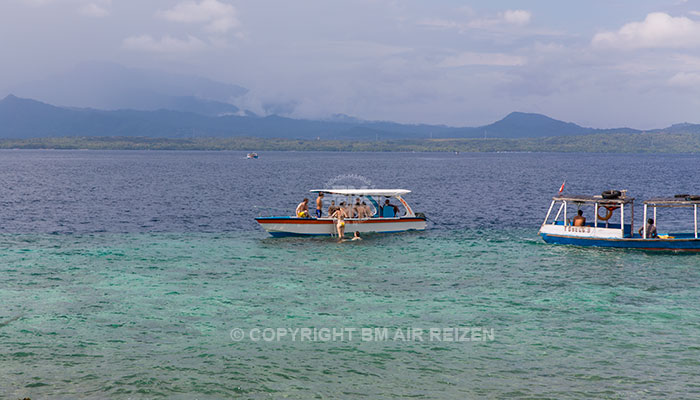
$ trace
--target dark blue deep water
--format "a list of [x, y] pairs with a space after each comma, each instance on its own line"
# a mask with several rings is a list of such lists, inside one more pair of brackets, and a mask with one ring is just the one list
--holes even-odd
[[[591, 249], [545, 245], [536, 234], [552, 197], [566, 179], [566, 193], [597, 194], [606, 189], [626, 189], [636, 198], [700, 192], [700, 156], [682, 155], [350, 153], [262, 152], [259, 160], [246, 160], [243, 152], [0, 151], [0, 398], [350, 398], [700, 398], [700, 255]], [[270, 238], [252, 219], [258, 215], [289, 214], [309, 190], [331, 184], [411, 189], [407, 201], [430, 218], [427, 232], [368, 236], [361, 243], [340, 243], [324, 238]], [[232, 330], [323, 328], [407, 329], [478, 327], [495, 332], [492, 340], [471, 341], [334, 340], [232, 340]], [[685, 210], [659, 214], [659, 232], [692, 228], [692, 214]], [[641, 224], [641, 206], [635, 222]]]

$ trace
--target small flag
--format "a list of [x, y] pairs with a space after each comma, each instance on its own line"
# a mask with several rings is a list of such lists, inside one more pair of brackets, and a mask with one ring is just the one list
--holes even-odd
[[564, 181], [561, 186], [559, 190], [559, 195], [561, 195], [564, 189], [566, 181]]

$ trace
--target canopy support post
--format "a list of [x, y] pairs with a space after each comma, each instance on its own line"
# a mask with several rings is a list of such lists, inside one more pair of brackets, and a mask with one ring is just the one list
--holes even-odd
[[562, 202], [555, 217], [554, 216], [553, 224], [555, 224], [557, 219], [558, 219], [561, 213], [564, 206], [564, 203]]
[[647, 225], [648, 227], [647, 220], [648, 208], [647, 204], [644, 204], [644, 212], [643, 231], [643, 239], [646, 239], [647, 237]]
[[567, 226], [567, 202], [565, 199], [564, 204], [564, 226]]
[[634, 236], [634, 202], [630, 203], [631, 212], [630, 213], [631, 224], [630, 233], [630, 237], [633, 238]]
[[597, 202], [595, 202], [594, 207], [594, 227], [597, 228], [598, 226], [598, 214], [599, 206]]
[[698, 215], [697, 217], [698, 205], [696, 204], [694, 204], [694, 233], [695, 239], [698, 239]]
[[622, 203], [620, 208], [621, 212], [621, 237], [624, 238], [625, 236], [624, 215], [624, 211], [625, 207], [624, 203]]
[[555, 202], [555, 200], [552, 200], [552, 201], [545, 217], [543, 224], [544, 225], [546, 224], [549, 217], [554, 206]]

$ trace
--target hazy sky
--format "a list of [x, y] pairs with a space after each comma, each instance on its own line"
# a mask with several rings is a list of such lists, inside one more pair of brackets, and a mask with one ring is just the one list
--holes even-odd
[[269, 0], [0, 0], [0, 95], [18, 83], [41, 79], [87, 61], [113, 61], [127, 66], [198, 75], [250, 88], [243, 105], [259, 113], [261, 104], [270, 101], [288, 103], [293, 117], [322, 117], [342, 112], [359, 118], [472, 126], [489, 123], [513, 111], [535, 112], [593, 127], [629, 126], [643, 129], [661, 127], [677, 122], [700, 122], [700, 1], [664, 0], [513, 1]]

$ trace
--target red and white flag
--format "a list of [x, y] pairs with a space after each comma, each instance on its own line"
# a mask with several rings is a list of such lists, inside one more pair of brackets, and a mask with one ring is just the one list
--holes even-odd
[[566, 181], [564, 181], [561, 186], [559, 190], [559, 195], [561, 195], [564, 189]]

